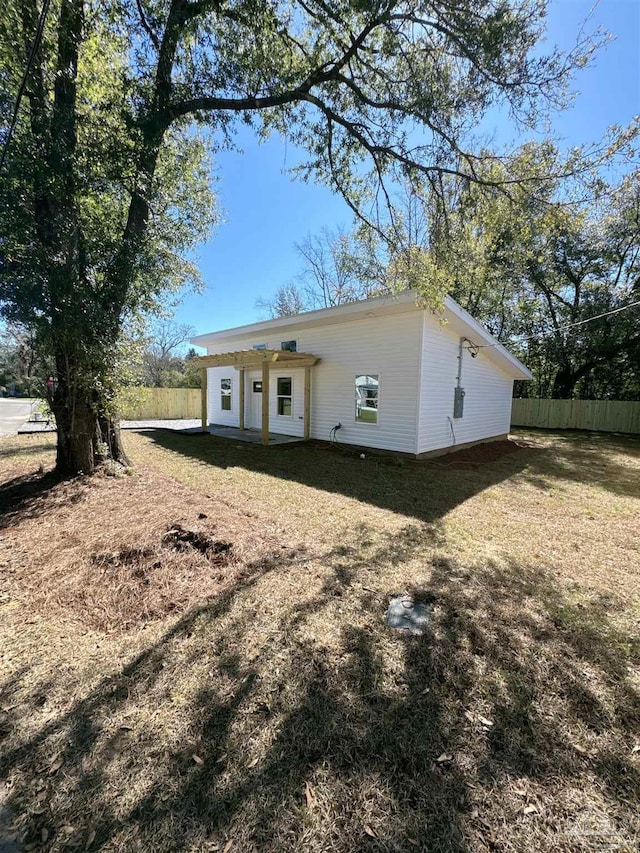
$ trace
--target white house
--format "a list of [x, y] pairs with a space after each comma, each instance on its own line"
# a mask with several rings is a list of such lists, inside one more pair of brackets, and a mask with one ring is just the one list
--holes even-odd
[[381, 297], [201, 335], [190, 342], [206, 348], [208, 355], [203, 357], [203, 430], [212, 424], [261, 431], [266, 444], [270, 433], [326, 440], [335, 436], [341, 443], [418, 455], [457, 449], [471, 443], [504, 437], [509, 432], [513, 380], [532, 378], [530, 371], [451, 298], [447, 298], [441, 315], [418, 306], [412, 291], [395, 296]]

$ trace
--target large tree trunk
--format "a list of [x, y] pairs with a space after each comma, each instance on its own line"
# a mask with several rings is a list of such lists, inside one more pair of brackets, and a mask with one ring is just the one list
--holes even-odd
[[569, 399], [572, 395], [576, 384], [578, 380], [574, 372], [569, 369], [562, 368], [557, 371], [554, 380], [552, 390], [552, 397], [555, 399]]
[[552, 397], [555, 399], [568, 399], [572, 397], [576, 386], [580, 379], [589, 374], [599, 362], [596, 359], [584, 364], [577, 368], [563, 367], [558, 370], [555, 376], [552, 389]]
[[109, 462], [129, 467], [130, 463], [122, 445], [119, 423], [112, 415], [98, 409], [98, 395], [89, 393], [90, 399], [78, 388], [63, 379], [59, 383], [51, 401], [51, 407], [56, 418], [57, 432], [57, 447], [56, 472], [62, 476], [72, 476], [79, 473], [92, 474], [100, 465]]
[[102, 457], [127, 467], [131, 465], [130, 461], [124, 450], [122, 443], [120, 424], [118, 419], [108, 415], [104, 414], [98, 417], [98, 439], [100, 444], [104, 449], [106, 456]]
[[57, 473], [63, 476], [74, 475], [80, 473], [94, 473], [96, 462], [94, 451], [95, 437], [95, 416], [88, 406], [79, 400], [67, 400], [54, 403], [53, 408], [56, 420], [57, 430], [57, 448], [56, 469]]

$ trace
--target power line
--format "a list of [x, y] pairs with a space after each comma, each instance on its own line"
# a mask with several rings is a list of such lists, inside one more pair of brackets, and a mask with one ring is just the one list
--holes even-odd
[[34, 38], [27, 60], [27, 62], [17, 95], [11, 122], [3, 147], [2, 154], [0, 158], [0, 174], [4, 166], [9, 145], [16, 126], [20, 108], [21, 101], [25, 90], [34, 57], [41, 44], [45, 24], [50, 2], [50, 0], [43, 0], [43, 5], [39, 17]]
[[[514, 340], [518, 342], [523, 341], [538, 339], [547, 335], [562, 331], [589, 323], [602, 318], [616, 314], [634, 307], [640, 307], [640, 300], [626, 305], [594, 316], [586, 319], [555, 328], [548, 329], [544, 332], [533, 335], [527, 335], [515, 336]], [[492, 348], [498, 346], [505, 346], [505, 343], [497, 342], [492, 344], [484, 344], [478, 345], [473, 343], [470, 348], [478, 350], [484, 348]]]

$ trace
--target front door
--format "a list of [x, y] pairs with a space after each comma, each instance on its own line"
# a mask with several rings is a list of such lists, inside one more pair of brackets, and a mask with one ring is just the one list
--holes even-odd
[[250, 388], [250, 404], [249, 427], [253, 429], [261, 429], [262, 425], [262, 379], [258, 378], [261, 374], [254, 374], [249, 376]]

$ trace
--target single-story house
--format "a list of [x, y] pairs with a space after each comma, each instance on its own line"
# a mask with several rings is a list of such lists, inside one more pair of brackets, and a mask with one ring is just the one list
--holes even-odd
[[477, 442], [502, 438], [509, 433], [513, 380], [532, 378], [528, 369], [451, 298], [446, 298], [443, 311], [437, 314], [416, 304], [416, 293], [405, 292], [395, 296], [379, 297], [196, 336], [190, 342], [206, 348], [208, 354], [203, 356], [202, 429], [215, 425], [262, 431], [262, 442], [268, 443], [270, 433], [324, 440], [334, 439], [346, 444], [418, 455], [455, 449]]

